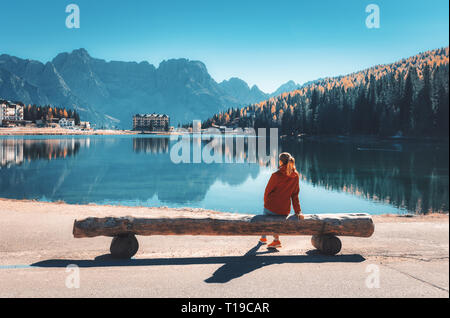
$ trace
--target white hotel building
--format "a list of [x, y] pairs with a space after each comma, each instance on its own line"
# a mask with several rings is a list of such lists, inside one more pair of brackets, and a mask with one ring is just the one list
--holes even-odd
[[22, 105], [13, 103], [9, 101], [1, 100], [0, 101], [0, 126], [5, 125], [3, 124], [11, 123], [13, 124], [24, 120], [24, 106]]

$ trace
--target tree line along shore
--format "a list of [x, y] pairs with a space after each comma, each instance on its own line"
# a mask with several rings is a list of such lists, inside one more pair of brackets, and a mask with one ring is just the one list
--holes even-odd
[[426, 52], [388, 65], [380, 65], [350, 75], [318, 80], [307, 86], [289, 93], [285, 93], [257, 104], [252, 104], [242, 108], [232, 108], [214, 115], [202, 123], [202, 129], [216, 125], [232, 127], [279, 128], [282, 135], [359, 135], [429, 137], [446, 137], [449, 133], [449, 47]]

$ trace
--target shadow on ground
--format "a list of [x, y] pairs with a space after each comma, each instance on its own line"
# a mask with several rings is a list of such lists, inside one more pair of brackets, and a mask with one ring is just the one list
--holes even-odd
[[82, 268], [101, 267], [134, 266], [152, 266], [175, 265], [221, 264], [224, 264], [214, 272], [213, 275], [205, 280], [206, 283], [225, 283], [263, 267], [275, 264], [325, 263], [355, 263], [362, 262], [366, 259], [358, 254], [328, 256], [320, 254], [317, 250], [308, 251], [305, 255], [268, 255], [271, 254], [276, 254], [279, 250], [270, 250], [262, 252], [257, 252], [263, 244], [259, 244], [249, 250], [245, 255], [241, 256], [207, 257], [181, 258], [134, 259], [126, 260], [118, 260], [113, 258], [108, 254], [102, 255], [97, 257], [93, 260], [74, 260], [56, 259], [41, 261], [30, 265], [33, 267], [50, 268], [59, 267], [66, 267], [69, 265], [76, 265]]

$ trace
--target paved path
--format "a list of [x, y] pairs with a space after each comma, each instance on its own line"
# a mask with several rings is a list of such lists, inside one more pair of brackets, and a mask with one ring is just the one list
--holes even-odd
[[[134, 259], [127, 261], [113, 261], [106, 255], [110, 242], [109, 238], [74, 239], [71, 234], [73, 220], [97, 212], [104, 208], [93, 206], [85, 207], [35, 203], [31, 206], [14, 201], [0, 199], [0, 297], [449, 297], [449, 228], [448, 217], [413, 218], [375, 217], [376, 230], [372, 238], [342, 238], [343, 248], [340, 254], [334, 257], [328, 257], [317, 254], [311, 245], [309, 237], [282, 237], [283, 248], [279, 252], [269, 253], [265, 247], [256, 244], [257, 238], [249, 237], [160, 237], [139, 237], [140, 250]], [[77, 265], [79, 270], [79, 288], [67, 288], [66, 283], [73, 286], [75, 271], [67, 266], [71, 264]], [[107, 207], [109, 214], [123, 214], [118, 208]]]

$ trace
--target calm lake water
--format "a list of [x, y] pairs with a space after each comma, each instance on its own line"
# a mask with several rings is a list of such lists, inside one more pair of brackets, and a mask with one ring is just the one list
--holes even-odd
[[[68, 203], [78, 203], [117, 204], [135, 206], [193, 207], [240, 213], [260, 214], [263, 207], [263, 193], [268, 180], [275, 167], [268, 164], [248, 162], [248, 151], [224, 151], [223, 156], [234, 160], [243, 159], [244, 163], [172, 163], [170, 152], [179, 141], [160, 136], [142, 136], [38, 137], [0, 137], [0, 197], [6, 198], [54, 201], [62, 200]], [[325, 213], [364, 212], [373, 214], [402, 213], [449, 212], [449, 143], [426, 143], [391, 141], [352, 142], [346, 141], [317, 141], [305, 139], [301, 141], [279, 141], [278, 151], [289, 151], [296, 159], [297, 168], [301, 176], [300, 193], [300, 202], [305, 213]], [[237, 143], [242, 137], [226, 137]], [[208, 141], [199, 141], [202, 150]], [[194, 150], [191, 142], [190, 157]]]

